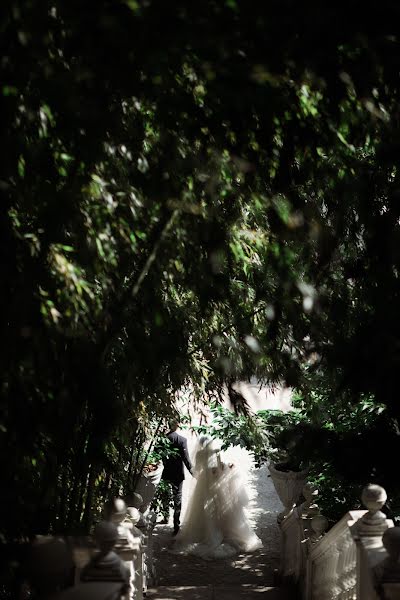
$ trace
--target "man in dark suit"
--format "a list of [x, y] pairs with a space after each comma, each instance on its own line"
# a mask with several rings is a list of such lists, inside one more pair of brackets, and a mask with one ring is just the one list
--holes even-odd
[[193, 475], [191, 462], [188, 453], [187, 442], [186, 438], [178, 434], [177, 430], [180, 424], [175, 420], [170, 423], [170, 431], [166, 435], [170, 442], [173, 449], [175, 449], [171, 456], [164, 460], [164, 467], [162, 477], [165, 481], [169, 482], [172, 488], [174, 507], [174, 514], [173, 518], [174, 530], [174, 536], [178, 533], [180, 526], [180, 518], [182, 499], [182, 488], [185, 477], [184, 472], [184, 464], [192, 476]]

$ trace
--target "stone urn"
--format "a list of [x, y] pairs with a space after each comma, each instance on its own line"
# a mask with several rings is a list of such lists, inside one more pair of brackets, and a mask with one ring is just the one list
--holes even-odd
[[308, 473], [308, 468], [301, 471], [287, 471], [279, 470], [279, 466], [273, 463], [269, 463], [268, 468], [276, 491], [284, 507], [284, 511], [278, 515], [278, 522], [280, 523], [290, 512], [301, 496], [303, 488], [306, 482]]
[[142, 495], [143, 502], [140, 508], [140, 512], [146, 513], [149, 509], [162, 475], [163, 469], [163, 463], [161, 462], [156, 465], [150, 465], [145, 468], [138, 481], [135, 488], [135, 493]]

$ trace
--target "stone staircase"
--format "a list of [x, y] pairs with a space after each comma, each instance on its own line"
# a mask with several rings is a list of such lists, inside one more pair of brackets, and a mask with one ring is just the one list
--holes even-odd
[[234, 585], [218, 584], [213, 585], [195, 586], [161, 586], [149, 589], [146, 595], [146, 600], [296, 600], [296, 595], [288, 589], [250, 584], [238, 584]]
[[172, 554], [169, 550], [173, 543], [171, 523], [164, 525], [158, 524], [153, 533], [153, 539], [155, 566], [158, 580], [155, 587], [149, 587], [145, 600], [297, 600], [295, 592], [275, 586], [276, 572], [280, 564], [281, 537], [277, 521], [277, 515], [283, 508], [277, 496], [266, 467], [260, 469], [252, 472], [249, 488], [253, 498], [250, 508], [250, 513], [258, 536], [262, 539], [263, 548], [251, 554], [244, 554], [223, 560], [206, 561], [194, 556]]

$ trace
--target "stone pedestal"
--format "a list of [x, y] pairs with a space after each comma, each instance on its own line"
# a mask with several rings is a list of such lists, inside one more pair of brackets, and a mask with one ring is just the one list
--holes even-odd
[[138, 529], [143, 533], [143, 571], [144, 575], [143, 580], [143, 588], [145, 594], [147, 591], [147, 587], [157, 585], [157, 576], [154, 562], [153, 547], [153, 532], [157, 516], [156, 513], [149, 513], [145, 521], [139, 522], [137, 524]]
[[97, 552], [93, 554], [88, 564], [83, 567], [81, 574], [81, 580], [83, 583], [90, 582], [112, 582], [119, 583], [121, 592], [124, 593], [129, 592], [130, 586], [130, 578], [131, 574], [130, 569], [125, 560], [117, 554], [114, 550], [119, 540], [118, 526], [110, 522], [104, 521], [95, 526], [94, 535], [98, 549]]
[[376, 587], [383, 597], [389, 600], [400, 598], [400, 527], [389, 527], [384, 533], [382, 537], [382, 544], [386, 551], [387, 555], [384, 559], [377, 563], [373, 569], [375, 584]]
[[130, 588], [129, 596], [131, 600], [143, 600], [143, 596], [142, 535], [133, 525], [125, 503], [121, 498], [113, 500], [108, 507], [107, 514], [109, 520], [117, 526], [118, 534], [118, 538], [115, 546], [115, 550], [123, 561], [124, 560], [130, 572]]

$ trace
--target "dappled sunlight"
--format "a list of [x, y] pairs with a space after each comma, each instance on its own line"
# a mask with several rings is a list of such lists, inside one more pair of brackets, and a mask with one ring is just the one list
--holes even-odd
[[218, 586], [218, 590], [216, 594], [212, 585], [196, 586], [165, 586], [157, 590], [149, 590], [146, 597], [149, 600], [231, 600], [234, 598], [241, 598], [244, 600], [256, 600], [261, 597], [267, 597], [268, 600], [281, 599], [286, 598], [286, 595], [278, 595], [276, 588], [272, 588], [264, 585], [239, 584], [237, 585], [224, 585]]
[[176, 540], [176, 544], [172, 551], [197, 555], [204, 559], [209, 558], [220, 559], [235, 555], [239, 552], [253, 552], [262, 545], [260, 539], [256, 536], [244, 511], [250, 499], [248, 481], [249, 467], [247, 454], [234, 452], [235, 448], [229, 447], [228, 451], [221, 451], [221, 442], [203, 436], [200, 440], [200, 445], [196, 453], [193, 465], [193, 470], [196, 486], [189, 500], [181, 528]]
[[[162, 588], [162, 600], [206, 600], [211, 597], [212, 591], [209, 586], [181, 586], [167, 587], [168, 586]], [[160, 597], [155, 591], [155, 593], [150, 590], [146, 597], [152, 600], [156, 600]]]
[[[157, 525], [154, 538], [158, 584], [162, 586], [184, 586], [208, 585], [229, 586], [234, 582], [236, 586], [249, 585], [273, 586], [273, 571], [278, 568], [280, 557], [280, 534], [276, 521], [277, 514], [283, 509], [277, 496], [266, 466], [256, 469], [248, 452], [242, 448], [229, 448], [224, 459], [233, 462], [247, 474], [246, 483], [246, 491], [250, 498], [246, 513], [256, 533], [262, 540], [264, 546], [253, 553], [241, 554], [222, 560], [205, 560], [189, 555], [173, 555], [170, 551], [175, 539], [171, 534], [171, 525]], [[187, 477], [184, 490], [184, 510], [197, 480]], [[188, 435], [189, 449], [193, 449], [194, 439]], [[184, 596], [171, 596], [171, 598], [179, 598]], [[188, 599], [193, 597], [188, 595]]]

